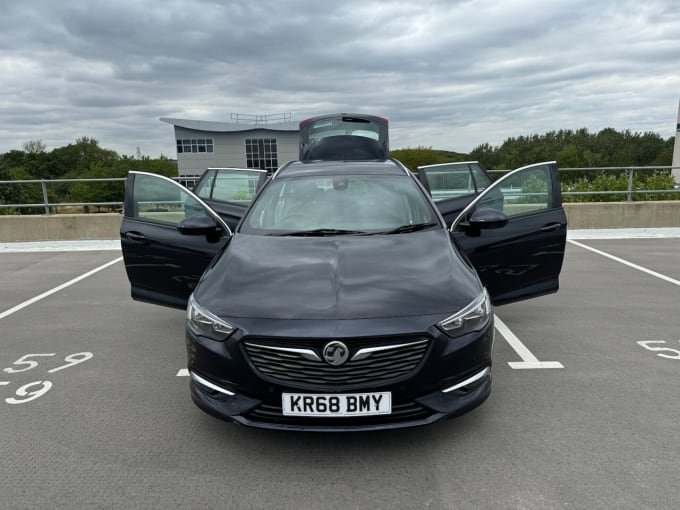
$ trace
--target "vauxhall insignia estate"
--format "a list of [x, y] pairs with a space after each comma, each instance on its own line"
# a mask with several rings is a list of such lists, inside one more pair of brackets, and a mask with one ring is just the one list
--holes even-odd
[[192, 192], [167, 177], [132, 171], [127, 178], [121, 240], [133, 299], [186, 310], [186, 344], [191, 396], [196, 405], [213, 416], [252, 427], [318, 431], [353, 431], [417, 426], [469, 412], [490, 396], [494, 333], [493, 306], [556, 292], [565, 249], [566, 225], [556, 163], [545, 162], [522, 167], [493, 182], [477, 161], [419, 167], [417, 176], [389, 155], [387, 121], [377, 116], [342, 114], [311, 118], [300, 123], [300, 160], [282, 165], [272, 176], [260, 169], [208, 168]]

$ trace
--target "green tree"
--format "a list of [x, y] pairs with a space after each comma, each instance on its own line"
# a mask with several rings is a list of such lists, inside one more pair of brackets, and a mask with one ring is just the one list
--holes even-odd
[[418, 166], [460, 161], [464, 161], [468, 159], [468, 155], [449, 151], [435, 150], [430, 147], [424, 147], [421, 146], [413, 148], [409, 147], [390, 151], [390, 156], [400, 161], [413, 172], [417, 172]]

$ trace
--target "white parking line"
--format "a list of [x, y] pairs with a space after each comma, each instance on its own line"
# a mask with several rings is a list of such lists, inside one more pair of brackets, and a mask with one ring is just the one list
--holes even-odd
[[48, 252], [92, 251], [108, 251], [112, 250], [117, 251], [121, 250], [121, 243], [119, 239], [117, 240], [81, 240], [59, 241], [41, 241], [0, 243], [0, 253], [25, 253]]
[[569, 243], [603, 256], [632, 268], [650, 275], [675, 285], [680, 286], [680, 281], [633, 263], [600, 250], [591, 247], [573, 240], [568, 240]]
[[508, 362], [509, 366], [514, 369], [534, 369], [557, 368], [563, 368], [562, 363], [555, 361], [539, 361], [519, 339], [496, 314], [494, 318], [496, 330], [501, 334], [522, 360], [521, 362]]
[[181, 377], [187, 377], [190, 375], [188, 369], [184, 368], [182, 369], [181, 369], [177, 372], [176, 376]]
[[0, 320], [35, 303], [72, 285], [79, 282], [88, 277], [124, 259], [123, 257], [119, 257], [111, 261], [58, 286], [30, 299], [19, 304], [1, 313], [0, 314]]

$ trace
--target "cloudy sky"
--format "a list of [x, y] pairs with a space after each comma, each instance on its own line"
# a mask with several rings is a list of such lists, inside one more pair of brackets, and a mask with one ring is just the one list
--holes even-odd
[[593, 132], [605, 127], [657, 132], [664, 137], [674, 136], [680, 89], [680, 8], [676, 0], [460, 0], [434, 1], [302, 0], [213, 1], [201, 0], [28, 0], [4, 3], [0, 23], [0, 153], [19, 148], [28, 140], [42, 140], [50, 149], [70, 143], [82, 135], [97, 138], [103, 146], [133, 156], [138, 146], [144, 155], [175, 157], [173, 127], [157, 120], [161, 117], [229, 121], [231, 113], [254, 114], [291, 113], [294, 119], [341, 111], [374, 113], [390, 118], [392, 149], [420, 145], [465, 152], [484, 142], [496, 144], [511, 136], [586, 126]]

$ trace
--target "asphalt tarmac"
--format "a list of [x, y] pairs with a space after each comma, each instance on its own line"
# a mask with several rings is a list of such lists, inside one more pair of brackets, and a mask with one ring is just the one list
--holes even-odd
[[[188, 378], [178, 374], [184, 366], [183, 312], [132, 301], [119, 251], [0, 253], [0, 509], [134, 508], [419, 509], [678, 509], [680, 498], [680, 238], [656, 239], [586, 239], [568, 243], [558, 294], [496, 308], [496, 314], [536, 360], [557, 362], [562, 368], [513, 368], [508, 364], [523, 361], [522, 353], [497, 332], [494, 348], [493, 391], [488, 401], [469, 415], [421, 428], [373, 433], [319, 434], [261, 431], [221, 422], [201, 412], [189, 399]], [[101, 270], [54, 292], [55, 288], [96, 268]]]

